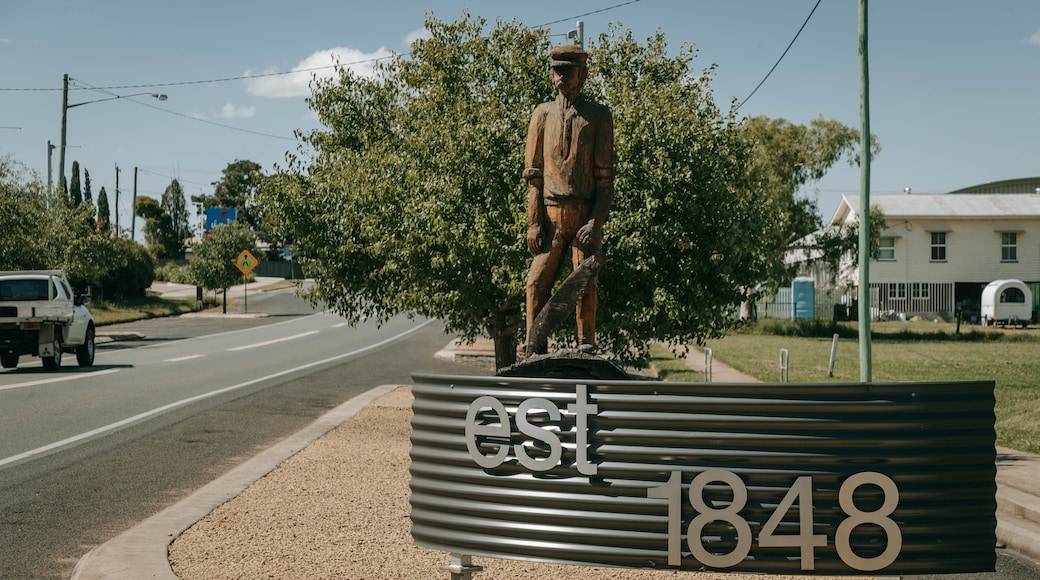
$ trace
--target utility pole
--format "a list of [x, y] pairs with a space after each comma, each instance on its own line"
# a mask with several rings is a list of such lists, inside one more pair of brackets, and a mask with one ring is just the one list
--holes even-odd
[[577, 45], [584, 48], [584, 21], [576, 21], [576, 29], [569, 31], [567, 35], [569, 39], [573, 41]]
[[60, 140], [59, 163], [59, 186], [64, 190], [66, 185], [64, 172], [65, 162], [66, 138], [67, 121], [68, 99], [68, 89], [69, 77], [67, 73], [63, 75], [63, 86], [62, 109]]
[[119, 226], [119, 176], [120, 170], [117, 164], [115, 166], [116, 176], [115, 199], [115, 225], [116, 237], [119, 237], [120, 233]]
[[56, 146], [52, 144], [49, 139], [47, 142], [47, 191], [48, 195], [51, 195], [53, 191], [52, 186], [52, 153]]
[[869, 109], [868, 26], [868, 0], [859, 0], [859, 47], [861, 82], [860, 106], [861, 118], [861, 188], [859, 218], [859, 292], [858, 316], [860, 367], [860, 382], [872, 382], [872, 360], [870, 324], [871, 320], [869, 263], [870, 257], [870, 168], [871, 161]]
[[[67, 146], [67, 113], [68, 109], [94, 103], [119, 99], [123, 99], [145, 95], [149, 95], [161, 101], [165, 101], [168, 97], [164, 94], [143, 92], [126, 95], [115, 95], [110, 97], [77, 103], [70, 105], [68, 103], [68, 94], [69, 76], [66, 72], [63, 76], [62, 114], [61, 125], [59, 163], [59, 186], [64, 190], [66, 186], [64, 173], [65, 161], [65, 153]], [[116, 224], [118, 233], [118, 184], [117, 189]], [[116, 166], [117, 178], [117, 185], [119, 169]]]
[[136, 211], [137, 188], [138, 168], [136, 165], [134, 168], [133, 195], [133, 200], [131, 218], [131, 227], [130, 238], [132, 241], [135, 237]]

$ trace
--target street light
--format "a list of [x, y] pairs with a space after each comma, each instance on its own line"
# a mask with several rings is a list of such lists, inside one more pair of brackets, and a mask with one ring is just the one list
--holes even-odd
[[168, 97], [164, 94], [144, 92], [127, 95], [118, 95], [101, 99], [72, 104], [68, 105], [68, 85], [69, 77], [66, 73], [63, 77], [63, 96], [59, 159], [59, 185], [64, 191], [66, 184], [64, 172], [65, 160], [67, 115], [67, 110], [76, 107], [99, 102], [148, 95], [161, 101], [165, 101]]

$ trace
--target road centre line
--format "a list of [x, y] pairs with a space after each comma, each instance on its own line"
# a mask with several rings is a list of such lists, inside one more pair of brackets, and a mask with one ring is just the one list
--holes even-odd
[[180, 362], [199, 358], [203, 358], [207, 355], [201, 354], [190, 355], [171, 359], [167, 359], [163, 362]]
[[310, 331], [290, 336], [263, 342], [226, 349], [229, 351], [239, 351], [251, 349], [287, 341], [319, 333], [321, 331], [315, 330]]
[[431, 319], [413, 328], [381, 341], [352, 351], [309, 363], [237, 384], [177, 401], [77, 435], [12, 456], [0, 460], [0, 467], [39, 455], [80, 442], [95, 436], [101, 435], [189, 404], [279, 377], [346, 358], [372, 350], [400, 339], [421, 329], [435, 320]]
[[120, 369], [109, 369], [105, 370], [80, 373], [59, 377], [8, 385], [0, 386], [0, 391], [34, 386], [87, 378], [118, 372]]

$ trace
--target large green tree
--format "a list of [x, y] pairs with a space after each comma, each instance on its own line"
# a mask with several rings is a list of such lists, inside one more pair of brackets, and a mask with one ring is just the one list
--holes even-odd
[[89, 171], [85, 168], [83, 169], [84, 174], [83, 191], [82, 193], [83, 197], [83, 202], [89, 204], [93, 204], [92, 188], [92, 184]]
[[164, 233], [170, 229], [169, 216], [165, 214], [158, 200], [147, 196], [141, 196], [136, 199], [135, 214], [144, 220], [142, 231], [145, 242], [153, 254], [161, 258], [165, 258], [165, 248], [163, 242]]
[[80, 166], [78, 161], [73, 161], [71, 172], [72, 171], [69, 189], [69, 203], [74, 206], [79, 206], [83, 201], [80, 174]]
[[96, 227], [98, 231], [108, 235], [111, 231], [111, 212], [107, 192], [102, 185], [97, 198], [97, 218]]
[[167, 257], [175, 259], [183, 259], [185, 252], [185, 243], [192, 234], [190, 222], [190, 216], [187, 206], [187, 201], [182, 187], [177, 179], [173, 179], [162, 195], [160, 206], [163, 212], [169, 217], [168, 228], [163, 237], [163, 243]]
[[173, 179], [159, 200], [145, 196], [138, 197], [135, 213], [144, 220], [142, 230], [146, 242], [153, 255], [160, 259], [182, 259], [185, 254], [185, 242], [192, 236], [189, 213], [183, 190], [178, 180]]
[[[856, 254], [858, 246], [858, 227], [824, 230], [816, 196], [803, 193], [805, 187], [819, 181], [834, 165], [843, 159], [853, 166], [860, 164], [859, 131], [834, 120], [818, 118], [805, 125], [791, 123], [786, 120], [756, 116], [743, 120], [744, 133], [753, 153], [748, 166], [749, 185], [757, 192], [760, 202], [769, 208], [769, 230], [773, 235], [761, 249], [770, 257], [770, 270], [765, 280], [771, 289], [790, 283], [797, 271], [799, 262], [784, 258], [792, 252], [797, 252], [805, 258], [823, 260], [835, 267], [839, 255]], [[884, 219], [875, 212], [872, 224], [875, 238]], [[872, 157], [881, 151], [876, 138], [872, 136]]]
[[42, 233], [48, 226], [50, 219], [47, 210], [49, 203], [55, 201], [46, 199], [47, 193], [37, 180], [30, 179], [27, 168], [5, 155], [0, 157], [0, 270], [36, 269], [44, 266], [48, 263], [47, 255], [50, 251]]
[[[309, 148], [289, 157], [289, 166], [261, 183], [258, 199], [271, 228], [292, 242], [317, 286], [313, 295], [355, 322], [366, 316], [382, 319], [402, 312], [444, 319], [448, 329], [470, 339], [484, 333], [495, 338], [497, 365], [509, 364], [523, 327], [524, 282], [531, 258], [526, 249], [526, 187], [521, 177], [525, 136], [532, 109], [555, 95], [548, 76], [549, 41], [544, 32], [501, 20], [489, 30], [486, 21], [465, 16], [458, 22], [427, 21], [429, 37], [413, 43], [410, 54], [377, 67], [375, 78], [361, 78], [342, 68], [337, 78], [316, 83], [310, 104], [325, 127], [302, 136]], [[609, 260], [600, 274], [597, 340], [601, 348], [627, 363], [646, 362], [649, 343], [659, 340], [679, 346], [715, 337], [736, 323], [735, 310], [748, 291], [769, 275], [774, 257], [762, 251], [775, 238], [773, 217], [753, 186], [752, 143], [742, 122], [716, 105], [709, 86], [714, 69], [693, 72], [694, 50], [684, 45], [672, 56], [662, 33], [640, 42], [617, 26], [596, 41], [586, 95], [612, 108], [616, 126], [617, 194], [603, 235]]]
[[83, 199], [83, 203], [88, 209], [90, 214], [87, 219], [91, 228], [96, 229], [96, 216], [92, 191], [92, 185], [89, 171], [84, 168]]

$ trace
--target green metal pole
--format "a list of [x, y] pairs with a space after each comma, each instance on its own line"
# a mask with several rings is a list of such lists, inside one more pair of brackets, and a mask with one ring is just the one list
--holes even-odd
[[861, 91], [861, 180], [858, 264], [859, 268], [858, 315], [860, 366], [860, 382], [872, 382], [872, 363], [870, 326], [871, 318], [869, 262], [870, 258], [870, 171], [871, 158], [869, 114], [868, 21], [868, 0], [859, 0], [859, 48], [861, 79], [860, 85]]

